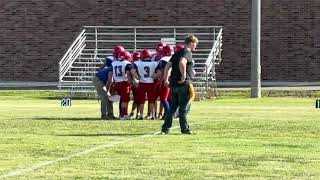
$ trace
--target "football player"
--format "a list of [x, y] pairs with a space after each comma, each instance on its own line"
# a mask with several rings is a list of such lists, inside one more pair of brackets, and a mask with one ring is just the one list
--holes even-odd
[[131, 79], [131, 74], [130, 72], [132, 68], [132, 66], [131, 62], [132, 58], [131, 54], [127, 51], [123, 51], [119, 53], [119, 59], [113, 62], [112, 63], [113, 72], [112, 73], [112, 79], [114, 80], [115, 84], [114, 86], [116, 91], [120, 97], [120, 119], [125, 120], [125, 119], [129, 119], [128, 112], [128, 103], [130, 100], [130, 92], [131, 88], [129, 83]]
[[[137, 106], [138, 106], [138, 97], [137, 95], [139, 79], [137, 76], [136, 78], [132, 78], [131, 89], [132, 89], [133, 101], [132, 107], [130, 115], [129, 114], [130, 119], [133, 119], [134, 115], [134, 111], [137, 110], [136, 114], [136, 116], [137, 114], [136, 119], [138, 119], [138, 114], [139, 114]], [[133, 63], [137, 61], [140, 61], [141, 56], [141, 52], [137, 51], [136, 51], [132, 53], [132, 57]]]
[[156, 69], [156, 73], [154, 74], [154, 78], [159, 80], [157, 81], [160, 82], [160, 86], [155, 89], [156, 92], [157, 90], [160, 94], [160, 100], [164, 108], [165, 112], [164, 115], [169, 109], [169, 104], [168, 100], [170, 92], [170, 90], [169, 86], [163, 83], [163, 72], [166, 65], [169, 61], [174, 52], [174, 48], [168, 45], [164, 47], [163, 48], [163, 55], [164, 55], [160, 60]]
[[139, 115], [138, 119], [143, 119], [143, 113], [145, 100], [145, 96], [147, 93], [148, 103], [149, 104], [150, 104], [151, 115], [151, 119], [155, 119], [154, 112], [153, 113], [155, 99], [153, 94], [154, 82], [153, 76], [158, 63], [156, 61], [152, 61], [151, 58], [152, 55], [150, 50], [148, 49], [144, 49], [141, 54], [141, 60], [134, 62], [135, 72], [133, 72], [134, 76], [139, 78], [138, 92], [137, 93], [138, 97], [139, 111]]

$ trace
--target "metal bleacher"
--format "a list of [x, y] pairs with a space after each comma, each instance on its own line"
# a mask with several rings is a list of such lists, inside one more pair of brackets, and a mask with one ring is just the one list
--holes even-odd
[[216, 94], [216, 80], [215, 73], [216, 65], [219, 65], [221, 61], [222, 43], [222, 26], [84, 26], [83, 30], [76, 39], [65, 54], [59, 63], [59, 89], [71, 92], [82, 92], [86, 93], [95, 92], [93, 85], [91, 83], [93, 75], [96, 73], [96, 69], [104, 63], [105, 57], [111, 55], [114, 46], [121, 45], [131, 52], [137, 50], [142, 50], [146, 48], [153, 50], [160, 41], [165, 38], [169, 38], [174, 39], [176, 44], [182, 43], [187, 35], [194, 34], [200, 41], [196, 50], [193, 54], [195, 64], [194, 68], [197, 73], [193, 83], [197, 91], [198, 97], [204, 97], [209, 91], [214, 92], [214, 97]]

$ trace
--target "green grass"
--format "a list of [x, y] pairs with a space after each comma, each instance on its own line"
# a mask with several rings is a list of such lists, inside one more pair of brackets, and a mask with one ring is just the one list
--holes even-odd
[[[283, 97], [270, 97], [259, 99], [249, 99], [247, 91], [237, 92], [221, 92], [221, 97], [215, 100], [210, 100], [193, 103], [191, 111], [189, 115], [190, 123], [195, 135], [181, 135], [178, 128], [173, 130], [170, 135], [151, 135], [160, 130], [161, 121], [99, 121], [99, 103], [95, 100], [74, 100], [72, 108], [61, 108], [59, 99], [54, 97], [62, 97], [66, 94], [49, 91], [0, 91], [0, 177], [15, 170], [29, 168], [37, 164], [65, 157], [96, 147], [100, 147], [109, 144], [113, 146], [101, 148], [91, 152], [54, 163], [8, 179], [216, 179], [320, 179], [320, 110], [315, 108], [316, 97], [307, 93], [305, 98]], [[179, 126], [175, 119], [174, 126]]]

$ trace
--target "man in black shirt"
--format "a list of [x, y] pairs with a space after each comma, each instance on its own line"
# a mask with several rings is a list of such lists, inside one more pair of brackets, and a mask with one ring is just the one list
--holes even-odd
[[[170, 84], [172, 100], [168, 113], [166, 113], [165, 120], [164, 124], [162, 125], [161, 134], [168, 134], [171, 127], [173, 118], [176, 111], [179, 107], [179, 121], [182, 134], [192, 134], [189, 126], [187, 120], [187, 114], [190, 109], [191, 103], [190, 99], [192, 98], [193, 90], [192, 82], [193, 72], [193, 68], [194, 62], [192, 58], [192, 51], [194, 51], [199, 41], [196, 37], [192, 35], [193, 36], [188, 36], [185, 40], [185, 48], [177, 52], [171, 57], [170, 61], [166, 64], [164, 72], [164, 82], [166, 86]], [[171, 68], [170, 82], [168, 82], [168, 72]]]

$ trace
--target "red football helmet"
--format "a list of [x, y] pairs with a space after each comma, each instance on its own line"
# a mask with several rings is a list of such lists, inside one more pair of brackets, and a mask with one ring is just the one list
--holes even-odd
[[116, 46], [115, 46], [113, 50], [113, 54], [114, 58], [119, 58], [119, 54], [125, 50], [123, 46], [118, 45]]
[[173, 47], [172, 47], [168, 45], [164, 46], [162, 51], [164, 56], [171, 56], [174, 52], [174, 51]]
[[141, 59], [143, 60], [147, 59], [151, 59], [152, 55], [152, 54], [151, 50], [147, 49], [144, 49], [141, 54]]
[[177, 44], [175, 48], [175, 52], [174, 50], [175, 53], [181, 50], [182, 49], [184, 49], [184, 45], [182, 44]]
[[132, 58], [131, 54], [127, 51], [123, 51], [119, 53], [119, 58], [124, 60], [131, 61], [132, 59]]
[[165, 48], [166, 44], [162, 42], [161, 42], [157, 45], [156, 50], [156, 52], [159, 53], [160, 53], [160, 52], [163, 48], [164, 46]]
[[132, 57], [133, 61], [136, 61], [140, 59], [141, 57], [141, 52], [137, 51], [135, 51], [134, 53], [133, 51]]

